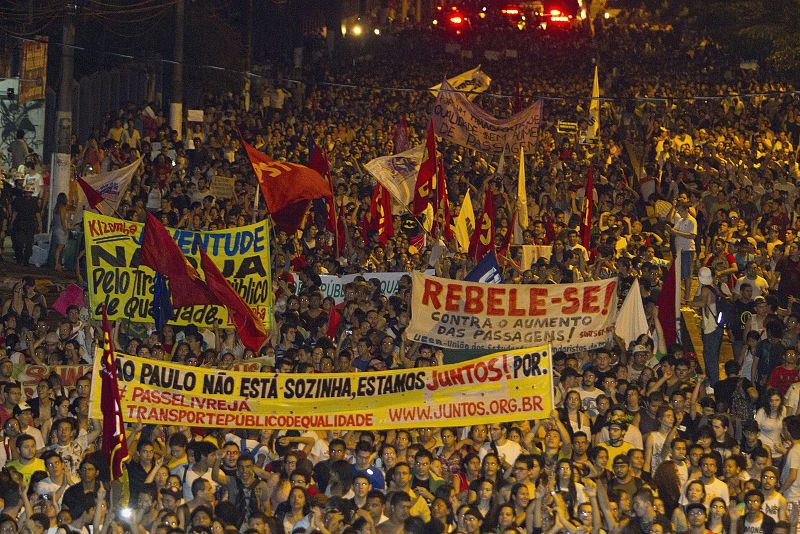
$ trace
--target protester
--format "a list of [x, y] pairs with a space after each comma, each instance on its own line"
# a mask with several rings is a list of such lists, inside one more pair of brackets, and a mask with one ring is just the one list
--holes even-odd
[[[746, 73], [710, 39], [682, 29], [613, 23], [600, 26], [593, 41], [588, 35], [485, 31], [472, 44], [476, 52], [516, 47], [517, 61], [485, 63], [493, 93], [513, 93], [520, 72], [535, 72], [517, 92], [523, 106], [546, 94], [538, 146], [524, 157], [528, 220], [514, 222], [518, 168], [509, 152], [500, 158], [440, 142], [453, 222], [470, 194], [476, 215], [492, 190], [497, 251], [517, 226], [500, 269], [506, 283], [550, 284], [618, 278], [620, 302], [638, 280], [649, 331], [628, 343], [617, 337], [600, 349], [553, 354], [555, 411], [539, 421], [489, 421], [471, 426], [368, 431], [208, 428], [127, 421], [126, 475], [111, 483], [109, 460], [101, 456], [101, 423], [89, 418], [89, 391], [101, 378], [86, 373], [103, 338], [86, 299], [48, 305], [39, 280], [3, 275], [12, 292], [2, 304], [0, 495], [0, 531], [93, 531], [367, 534], [423, 533], [699, 532], [796, 533], [800, 511], [800, 414], [797, 360], [800, 284], [797, 148], [800, 144], [800, 102], [789, 86], [764, 72]], [[425, 88], [441, 81], [442, 73], [471, 69], [471, 59], [446, 55], [443, 41], [426, 32], [408, 32], [405, 52], [380, 48], [365, 62], [322, 62], [301, 84], [291, 76], [259, 89], [249, 112], [235, 95], [207, 96], [203, 123], [193, 123], [183, 141], [166, 126], [156, 104], [125, 106], [76, 146], [74, 164], [86, 175], [120, 168], [144, 158], [118, 207], [118, 216], [143, 223], [151, 213], [169, 227], [198, 232], [234, 228], [268, 217], [240, 139], [277, 160], [310, 165], [312, 143], [330, 161], [334, 211], [342, 224], [329, 227], [325, 201], [315, 201], [298, 233], [278, 228], [270, 236], [274, 321], [268, 342], [253, 351], [234, 330], [114, 321], [113, 338], [118, 352], [227, 372], [250, 360], [269, 373], [363, 372], [440, 365], [446, 357], [441, 348], [408, 342], [411, 281], [399, 276], [392, 292], [369, 275], [434, 269], [438, 277], [464, 279], [477, 262], [453, 239], [438, 248], [407, 209], [394, 203], [390, 236], [371, 223], [374, 180], [363, 168], [370, 160], [423, 144], [433, 98]], [[30, 261], [33, 232], [44, 227], [32, 187], [3, 188], [0, 234], [8, 227], [19, 264]], [[591, 49], [598, 51], [603, 92], [619, 96], [602, 103], [599, 146], [557, 131], [557, 122], [575, 120], [585, 130], [589, 96]], [[678, 345], [660, 310], [671, 297], [669, 268], [678, 256], [682, 266], [671, 278], [680, 300], [698, 311], [684, 313], [702, 343], [702, 362], [691, 352], [688, 329]], [[59, 196], [52, 228], [56, 270], [64, 259], [72, 199]], [[508, 117], [510, 100], [481, 94], [474, 101], [490, 113]], [[595, 205], [585, 242], [581, 228], [588, 195]], [[349, 275], [338, 295], [322, 282]], [[63, 365], [70, 373], [34, 374], [34, 370]], [[88, 280], [86, 266], [78, 261], [79, 279]], [[224, 179], [234, 184], [227, 193], [216, 186]], [[420, 91], [395, 91], [376, 87], [408, 87]], [[585, 184], [592, 163], [593, 192]], [[18, 142], [13, 157], [26, 157]]]

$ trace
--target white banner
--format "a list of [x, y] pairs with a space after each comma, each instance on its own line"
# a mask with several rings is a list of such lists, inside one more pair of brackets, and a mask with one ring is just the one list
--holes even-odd
[[435, 133], [453, 143], [482, 152], [499, 154], [504, 151], [509, 154], [518, 153], [522, 146], [527, 153], [533, 152], [537, 144], [542, 112], [542, 100], [538, 101], [526, 109], [506, 119], [498, 119], [468, 100], [464, 95], [454, 91], [448, 83], [444, 82], [442, 89], [450, 89], [450, 91], [440, 91], [433, 109], [432, 119]]
[[[377, 279], [380, 283], [382, 294], [388, 297], [394, 295], [397, 291], [399, 286], [399, 282], [402, 277], [411, 274], [406, 272], [380, 272], [378, 273], [352, 274], [343, 276], [325, 275], [319, 275], [322, 283], [321, 290], [323, 298], [332, 297], [337, 305], [344, 300], [344, 286], [352, 282], [358, 277], [362, 277], [368, 282], [373, 279]], [[432, 274], [434, 270], [427, 270], [426, 273]]]
[[406, 330], [406, 337], [412, 341], [453, 349], [486, 350], [523, 347], [543, 342], [551, 343], [554, 351], [576, 352], [601, 347], [613, 336], [617, 310], [617, 278], [574, 284], [525, 285], [507, 284], [486, 284], [439, 278], [415, 272], [412, 276], [411, 322]]
[[376, 158], [367, 163], [364, 167], [378, 182], [385, 187], [394, 200], [405, 206], [412, 201], [414, 188], [424, 152], [424, 144], [398, 154]]
[[[491, 82], [491, 78], [486, 74], [481, 71], [481, 67], [479, 64], [478, 67], [460, 74], [454, 77], [447, 79], [447, 83], [456, 91], [464, 91], [469, 93], [465, 95], [468, 100], [472, 100], [480, 93], [487, 90]], [[435, 97], [438, 95], [442, 85], [441, 83], [429, 88]]]
[[[99, 205], [98, 209], [105, 215], [113, 216], [129, 186], [130, 182], [142, 160], [139, 158], [128, 166], [115, 170], [81, 177], [92, 187], [103, 196], [105, 202]], [[68, 203], [70, 211], [70, 222], [71, 226], [82, 223], [84, 210], [92, 210], [83, 191], [77, 181], [71, 179], [70, 183]]]

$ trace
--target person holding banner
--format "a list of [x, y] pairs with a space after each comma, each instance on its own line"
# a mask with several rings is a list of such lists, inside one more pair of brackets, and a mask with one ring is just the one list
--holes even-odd
[[[735, 412], [744, 420], [757, 406], [742, 401], [735, 377], [719, 374], [718, 365], [732, 360], [722, 324], [696, 326], [690, 311], [679, 308], [697, 282], [693, 260], [712, 244], [737, 251], [725, 267], [761, 284], [757, 316], [738, 314], [747, 332], [778, 334], [751, 340], [765, 383], [772, 368], [790, 368], [797, 345], [797, 187], [797, 104], [792, 87], [766, 68], [741, 76], [738, 62], [688, 20], [680, 31], [621, 14], [591, 41], [577, 29], [551, 40], [475, 27], [481, 41], [461, 40], [461, 51], [497, 57], [502, 43], [510, 60], [482, 64], [498, 89], [469, 99], [444, 87], [434, 97], [425, 88], [479, 63], [468, 57], [443, 57], [447, 47], [428, 32], [405, 30], [410, 54], [376, 48], [354, 65], [340, 63], [304, 96], [302, 86], [287, 79], [286, 99], [272, 108], [255, 98], [248, 110], [237, 93], [212, 95], [197, 102], [205, 121], [196, 123], [188, 153], [154, 108], [113, 110], [92, 140], [76, 139], [75, 153], [88, 142], [97, 175], [86, 181], [117, 213], [83, 211], [86, 262], [77, 268], [89, 291], [58, 295], [63, 274], [2, 270], [1, 379], [4, 393], [0, 489], [6, 512], [17, 516], [19, 491], [52, 516], [46, 528], [79, 529], [91, 504], [102, 509], [84, 468], [77, 497], [58, 504], [72, 476], [83, 462], [98, 464], [115, 512], [98, 531], [127, 529], [118, 512], [139, 505], [132, 526], [139, 531], [272, 533], [301, 528], [326, 534], [483, 533], [668, 532], [684, 530], [686, 521], [666, 522], [660, 514], [701, 475], [727, 487], [770, 487], [759, 475], [778, 465], [775, 487], [787, 500], [786, 515], [773, 532], [788, 534], [798, 523], [795, 422], [798, 389], [786, 381], [787, 396], [769, 396], [787, 424], [776, 421], [770, 448], [717, 422]], [[180, 253], [171, 264], [205, 283], [214, 268], [269, 334], [263, 344], [248, 349], [227, 307], [206, 303], [175, 307], [173, 320], [154, 326], [155, 276], [142, 260], [143, 224], [149, 213], [167, 225], [156, 260], [174, 243]], [[95, 324], [103, 307], [113, 319], [112, 341], [123, 422], [138, 450], [125, 467], [129, 479], [110, 480], [96, 428], [102, 418], [100, 372], [82, 363], [101, 360], [90, 350], [104, 341]], [[276, 178], [266, 192], [279, 196], [286, 168], [314, 168], [332, 197], [284, 207], [297, 229], [273, 229], [280, 215], [266, 212], [256, 176]], [[434, 153], [446, 198], [419, 196], [420, 203], [438, 205], [435, 226], [410, 206], [425, 143]], [[606, 91], [593, 109], [599, 142], [588, 145], [559, 126], [585, 117], [595, 66]], [[370, 224], [369, 207], [376, 180], [385, 188], [393, 215], [379, 231]], [[25, 287], [61, 299], [56, 307], [9, 294], [27, 273], [37, 278]], [[23, 188], [6, 187], [0, 195], [0, 236], [9, 225], [8, 207], [23, 198]], [[476, 225], [472, 206], [490, 186], [495, 200]], [[113, 169], [135, 158], [113, 144], [124, 140], [142, 148], [142, 164]], [[700, 456], [724, 454], [728, 467], [745, 465], [756, 476], [744, 483], [740, 472]], [[476, 258], [465, 254], [475, 226], [497, 230], [496, 235], [477, 235]], [[39, 431], [47, 452], [30, 455], [27, 432]], [[745, 493], [738, 490], [723, 503], [736, 512]], [[475, 269], [498, 255], [490, 278]], [[326, 57], [312, 60], [312, 68], [327, 73]], [[28, 515], [0, 523], [22, 529]], [[455, 240], [439, 223], [456, 221]], [[628, 447], [638, 433], [647, 450]], [[688, 354], [702, 350], [708, 357], [698, 364]], [[631, 94], [614, 93], [623, 78]], [[25, 404], [42, 412], [29, 421]], [[253, 167], [242, 142], [256, 151]], [[537, 72], [523, 83], [517, 72]]]

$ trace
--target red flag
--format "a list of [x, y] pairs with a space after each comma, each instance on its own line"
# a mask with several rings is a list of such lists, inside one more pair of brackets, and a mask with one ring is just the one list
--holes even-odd
[[389, 238], [394, 236], [394, 231], [390, 196], [387, 189], [383, 187], [380, 183], [376, 183], [370, 208], [370, 221], [369, 230], [377, 230], [380, 242], [383, 246]]
[[589, 251], [590, 243], [590, 235], [592, 222], [593, 202], [593, 168], [590, 163], [585, 189], [586, 207], [582, 217], [581, 228], [582, 244], [585, 249]]
[[515, 96], [513, 102], [513, 113], [519, 113], [523, 110], [523, 106], [521, 94], [522, 89], [521, 84], [518, 80], [515, 84]]
[[502, 262], [506, 262], [510, 260], [510, 245], [513, 239], [514, 229], [517, 217], [517, 211], [516, 206], [512, 214], [512, 218], [505, 237], [501, 246], [497, 254], [498, 259]]
[[495, 212], [492, 188], [488, 188], [485, 195], [484, 206], [483, 212], [479, 221], [478, 221], [471, 237], [468, 252], [471, 258], [478, 262], [487, 252], [495, 250], [495, 241], [494, 222]]
[[332, 340], [336, 337], [341, 319], [341, 315], [338, 310], [333, 306], [329, 315], [328, 322], [328, 326], [326, 336]]
[[114, 350], [111, 340], [111, 332], [104, 304], [102, 310], [103, 332], [103, 352], [100, 364], [101, 392], [101, 409], [103, 416], [102, 441], [102, 453], [109, 458], [110, 473], [112, 481], [121, 477], [123, 472], [122, 468], [123, 464], [128, 458], [128, 450], [122, 413]]
[[317, 172], [321, 176], [329, 180], [330, 174], [330, 165], [326, 156], [318, 146], [312, 143], [311, 154], [309, 161], [309, 168]]
[[277, 161], [257, 150], [243, 141], [245, 149], [259, 183], [260, 188], [272, 218], [279, 227], [288, 233], [294, 233], [300, 226], [312, 199], [332, 197], [331, 186], [322, 177], [318, 172], [308, 167], [293, 163]]
[[206, 304], [215, 304], [216, 302], [205, 283], [200, 278], [196, 270], [188, 261], [168, 231], [163, 225], [152, 213], [148, 212], [143, 232], [140, 259], [140, 263], [169, 278], [172, 306], [181, 307]]
[[657, 303], [658, 309], [658, 317], [662, 327], [665, 342], [667, 346], [675, 343], [677, 339], [677, 330], [676, 319], [678, 311], [676, 304], [676, 294], [680, 289], [675, 262], [673, 261], [658, 297]]
[[208, 289], [216, 299], [216, 303], [225, 306], [236, 327], [239, 336], [245, 347], [257, 352], [268, 338], [262, 321], [257, 318], [252, 310], [224, 277], [202, 247], [197, 247], [201, 260], [200, 264], [203, 271]]
[[80, 177], [77, 177], [77, 181], [79, 185], [84, 193], [92, 209], [97, 209], [97, 206], [105, 200], [102, 195], [88, 183]]
[[451, 216], [449, 206], [449, 202], [445, 172], [442, 160], [439, 160], [438, 170], [435, 185], [435, 191], [434, 218], [431, 233], [432, 237], [441, 236], [445, 242], [452, 240], [454, 236], [454, 232], [451, 223]]
[[436, 144], [433, 127], [432, 119], [428, 124], [426, 143], [418, 175], [416, 180], [412, 208], [412, 215], [417, 216], [424, 212], [430, 201], [430, 195], [433, 185], [433, 178], [437, 171], [436, 154]]
[[401, 122], [395, 128], [393, 133], [394, 151], [395, 154], [401, 153], [409, 149], [409, 136], [405, 112], [402, 116]]
[[334, 241], [337, 257], [341, 255], [342, 244], [340, 239], [334, 198], [326, 199], [326, 229], [334, 235]]

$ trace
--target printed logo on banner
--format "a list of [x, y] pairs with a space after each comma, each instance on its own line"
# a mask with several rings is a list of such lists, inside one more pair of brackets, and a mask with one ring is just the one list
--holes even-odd
[[[134, 322], [152, 322], [153, 270], [139, 265], [143, 224], [113, 218], [86, 211], [84, 215], [89, 295], [91, 308], [96, 319], [100, 318], [100, 304], [105, 303], [109, 319], [126, 318]], [[199, 263], [196, 247], [202, 246], [223, 275], [269, 329], [272, 319], [272, 295], [268, 221], [221, 231], [196, 233], [184, 230], [168, 229], [181, 251], [187, 255], [187, 261], [197, 269]], [[203, 305], [177, 309], [174, 323], [179, 325], [194, 324], [210, 327], [216, 324], [230, 325], [225, 307], [213, 305]]]
[[[324, 374], [285, 374], [225, 371], [192, 367], [119, 354], [115, 355], [124, 418], [150, 424], [242, 428], [290, 428], [320, 430], [370, 430], [412, 428], [423, 426], [460, 426], [548, 418], [553, 410], [551, 350], [547, 345], [500, 352], [453, 365], [377, 372]], [[99, 381], [93, 381], [90, 399], [91, 417], [102, 418]], [[101, 359], [98, 355], [93, 372], [98, 373]]]
[[522, 347], [545, 343], [551, 344], [554, 350], [573, 352], [597, 348], [604, 345], [613, 335], [617, 311], [617, 278], [584, 283], [539, 285], [487, 284], [440, 278], [415, 272], [412, 276], [411, 320], [405, 334], [409, 340], [452, 349], [487, 350]]

